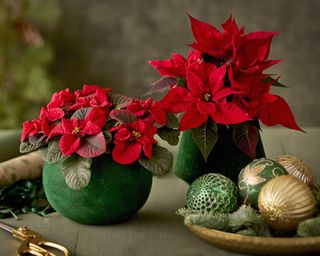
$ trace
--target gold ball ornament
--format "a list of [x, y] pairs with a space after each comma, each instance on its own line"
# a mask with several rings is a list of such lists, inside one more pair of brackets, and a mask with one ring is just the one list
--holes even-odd
[[289, 175], [277, 177], [267, 182], [262, 188], [258, 198], [258, 206], [261, 214], [272, 229], [279, 231], [294, 231], [300, 222], [311, 217], [315, 212], [315, 205], [313, 195], [310, 187], [297, 178]]
[[281, 155], [283, 156], [279, 156], [274, 160], [283, 166], [287, 171], [292, 176], [296, 177], [305, 183], [310, 186], [313, 186], [314, 182], [314, 180], [311, 169], [301, 160], [298, 158], [294, 156], [288, 155]]

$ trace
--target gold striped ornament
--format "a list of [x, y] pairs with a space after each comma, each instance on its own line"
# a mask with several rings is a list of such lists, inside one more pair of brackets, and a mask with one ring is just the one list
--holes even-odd
[[303, 161], [298, 158], [294, 156], [288, 155], [281, 155], [283, 156], [279, 156], [274, 160], [283, 166], [287, 171], [292, 176], [296, 177], [305, 183], [310, 186], [313, 186], [314, 182], [314, 180], [313, 175], [311, 170]]
[[284, 175], [275, 178], [267, 182], [261, 189], [258, 199], [258, 206], [261, 214], [272, 229], [279, 231], [294, 231], [300, 222], [311, 217], [315, 212], [315, 204], [312, 192], [309, 186], [297, 178], [289, 175]]

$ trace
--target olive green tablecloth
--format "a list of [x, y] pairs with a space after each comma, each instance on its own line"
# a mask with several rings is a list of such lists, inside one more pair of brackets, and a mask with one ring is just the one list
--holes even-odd
[[[56, 213], [45, 217], [40, 217], [34, 214], [21, 215], [21, 220], [7, 219], [3, 221], [16, 226], [25, 225], [41, 234], [47, 239], [67, 246], [71, 250], [72, 255], [83, 256], [156, 256], [164, 255], [173, 256], [207, 256], [240, 255], [234, 253], [221, 250], [193, 235], [183, 224], [182, 218], [174, 214], [175, 210], [184, 206], [184, 197], [187, 187], [185, 183], [172, 175], [161, 178], [154, 178], [153, 185], [149, 199], [143, 208], [134, 218], [127, 222], [115, 225], [103, 226], [86, 226], [71, 221]], [[319, 157], [320, 127], [310, 127], [304, 129], [308, 132], [305, 134], [280, 128], [264, 128], [262, 134], [266, 153], [270, 158], [285, 153], [297, 156], [304, 160], [313, 170], [318, 180], [320, 178]], [[16, 250], [19, 245], [18, 241], [11, 237], [9, 233], [0, 231], [0, 256], [7, 256], [16, 255]]]

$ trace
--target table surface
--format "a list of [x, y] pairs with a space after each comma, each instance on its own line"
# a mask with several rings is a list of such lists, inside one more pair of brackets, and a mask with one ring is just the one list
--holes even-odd
[[[174, 214], [177, 209], [184, 206], [187, 184], [170, 174], [161, 178], [154, 178], [150, 197], [145, 205], [135, 217], [124, 223], [114, 225], [96, 226], [84, 225], [73, 222], [55, 213], [45, 217], [40, 217], [34, 214], [20, 215], [21, 220], [5, 219], [6, 223], [17, 226], [26, 226], [42, 234], [45, 239], [62, 244], [69, 248], [73, 255], [80, 256], [151, 256], [165, 255], [176, 256], [224, 256], [241, 255], [219, 249], [195, 236], [183, 224], [183, 218]], [[313, 171], [316, 179], [320, 179], [319, 158], [320, 127], [305, 128], [306, 134], [280, 128], [264, 128], [262, 134], [266, 154], [270, 158], [283, 154], [291, 154], [303, 159]], [[0, 231], [0, 256], [7, 256], [15, 255], [19, 242], [12, 237], [9, 233]], [[176, 146], [172, 148], [173, 152], [177, 150]]]

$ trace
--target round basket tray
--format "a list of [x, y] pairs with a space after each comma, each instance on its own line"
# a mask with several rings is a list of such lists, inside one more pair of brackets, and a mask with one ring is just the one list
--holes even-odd
[[260, 255], [319, 255], [320, 249], [320, 237], [295, 238], [291, 238], [259, 237], [255, 237], [247, 236], [231, 233], [224, 232], [216, 230], [206, 228], [195, 225], [187, 226], [193, 233], [217, 247], [222, 248], [226, 250], [242, 253]]

